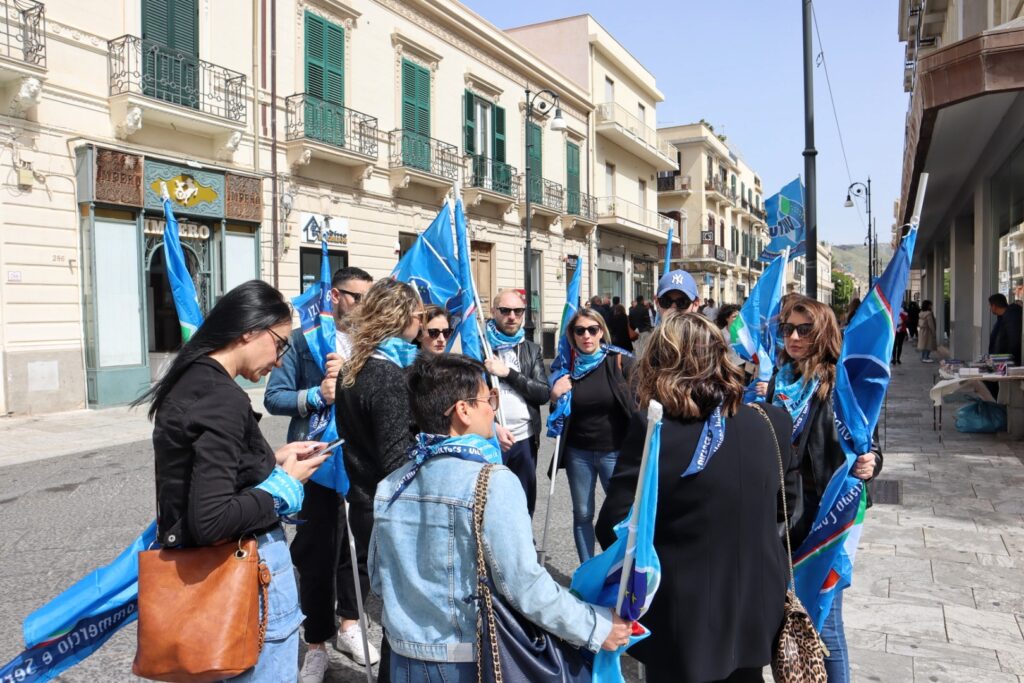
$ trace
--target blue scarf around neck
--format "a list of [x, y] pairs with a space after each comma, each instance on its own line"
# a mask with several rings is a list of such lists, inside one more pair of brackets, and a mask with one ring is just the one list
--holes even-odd
[[407, 455], [414, 463], [412, 469], [402, 477], [389, 501], [389, 505], [395, 501], [415, 477], [424, 463], [429, 459], [436, 456], [449, 456], [479, 463], [502, 464], [501, 452], [492, 441], [475, 434], [455, 436], [421, 433], [417, 435], [415, 445], [410, 448]]
[[721, 405], [718, 405], [705, 421], [690, 464], [680, 477], [686, 477], [696, 475], [703, 471], [724, 442], [725, 434], [725, 422], [722, 412]]
[[499, 352], [513, 348], [523, 341], [525, 337], [525, 331], [522, 326], [514, 335], [506, 335], [498, 329], [494, 319], [487, 321], [485, 329], [487, 340], [491, 347], [495, 352]]
[[792, 442], [797, 442], [805, 426], [811, 403], [819, 385], [819, 381], [816, 377], [809, 382], [795, 372], [795, 364], [787, 363], [778, 372], [775, 379], [775, 391], [772, 403], [782, 407], [790, 414], [793, 423]]
[[416, 346], [398, 337], [393, 337], [386, 340], [377, 346], [373, 356], [382, 359], [387, 360], [402, 368], [406, 368], [412, 365], [416, 358], [419, 350]]

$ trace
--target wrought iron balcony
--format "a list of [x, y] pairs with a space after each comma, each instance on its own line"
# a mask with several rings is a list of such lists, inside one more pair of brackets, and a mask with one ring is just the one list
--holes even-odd
[[46, 68], [45, 17], [45, 8], [43, 4], [34, 0], [0, 0], [0, 56], [42, 68]]
[[199, 59], [195, 55], [169, 47], [158, 42], [129, 35], [125, 35], [110, 41], [108, 62], [110, 86], [110, 95], [139, 94], [238, 123], [245, 123], [247, 115], [246, 93], [246, 75]]
[[375, 117], [335, 104], [329, 103], [306, 93], [299, 93], [286, 98], [286, 137], [288, 141], [304, 139], [312, 140], [374, 158], [378, 156], [378, 121]]
[[656, 232], [665, 235], [671, 230], [678, 235], [678, 221], [654, 211], [619, 197], [599, 197], [598, 202], [598, 213], [602, 223], [629, 230], [640, 235], [650, 236], [650, 232]]
[[691, 177], [688, 175], [671, 175], [669, 176], [659, 176], [657, 179], [657, 186], [658, 192], [691, 192]]
[[597, 199], [593, 196], [577, 190], [568, 189], [566, 192], [566, 213], [570, 215], [577, 216], [587, 221], [596, 222], [597, 218]]
[[471, 155], [469, 159], [469, 186], [499, 193], [514, 200], [518, 199], [520, 184], [520, 179], [516, 168], [508, 164], [480, 155]]
[[540, 205], [559, 213], [563, 212], [563, 185], [546, 179], [538, 175], [530, 174], [527, 185], [527, 194], [530, 202]]
[[458, 179], [461, 159], [456, 146], [409, 130], [397, 129], [389, 133], [390, 154], [389, 161], [390, 168], [400, 168], [413, 169], [445, 179], [449, 182]]

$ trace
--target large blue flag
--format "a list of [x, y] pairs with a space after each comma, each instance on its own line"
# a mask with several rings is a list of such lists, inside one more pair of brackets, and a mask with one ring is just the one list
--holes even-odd
[[910, 265], [917, 235], [917, 225], [913, 224], [883, 273], [860, 306], [846, 329], [837, 370], [833, 401], [836, 426], [847, 461], [835, 473], [825, 489], [810, 533], [794, 554], [796, 592], [819, 629], [828, 615], [836, 594], [850, 585], [856, 551], [865, 515], [866, 501], [863, 481], [850, 474], [857, 456], [869, 452], [890, 379], [890, 361], [896, 326], [892, 302], [901, 302], [907, 283]]
[[480, 333], [477, 294], [473, 278], [466, 219], [462, 201], [460, 197], [455, 203], [454, 209], [456, 240], [458, 255], [457, 269], [460, 288], [460, 302], [459, 306], [461, 318], [456, 325], [456, 333], [449, 342], [449, 347], [457, 336], [460, 341], [462, 353], [482, 362], [485, 356]]
[[[321, 272], [319, 282], [311, 286], [302, 294], [291, 301], [299, 316], [300, 326], [312, 356], [322, 372], [326, 373], [327, 355], [336, 352], [336, 327], [331, 296], [331, 274], [326, 236], [322, 236]], [[337, 491], [343, 495], [347, 495], [349, 483], [342, 456], [342, 447], [338, 446], [311, 477], [314, 482]], [[307, 439], [328, 442], [334, 442], [338, 437], [335, 413], [335, 406], [331, 404], [311, 413]]]
[[409, 250], [400, 260], [390, 277], [409, 284], [417, 289], [424, 304], [433, 304], [444, 308], [450, 313], [460, 316], [462, 311], [461, 285], [458, 268], [458, 248], [453, 228], [451, 211], [446, 202], [431, 224], [417, 239]]
[[806, 252], [806, 229], [804, 207], [804, 189], [800, 179], [796, 178], [788, 184], [778, 193], [765, 200], [765, 208], [771, 240], [759, 257], [760, 261], [767, 262], [771, 261], [788, 248], [790, 261]]
[[[660, 562], [654, 547], [655, 526], [658, 496], [661, 421], [662, 407], [655, 402], [648, 408], [648, 433], [633, 505], [628, 516], [615, 527], [617, 540], [602, 553], [582, 564], [574, 573], [570, 589], [583, 600], [595, 604], [618, 609], [619, 616], [635, 624], [628, 644], [615, 651], [600, 650], [595, 656], [592, 682], [597, 683], [621, 683], [623, 679], [620, 664], [621, 655], [632, 645], [650, 635], [649, 631], [637, 621], [649, 608], [660, 583], [661, 571]], [[628, 571], [623, 582], [623, 566]], [[620, 607], [619, 595], [623, 596]]]
[[26, 617], [23, 628], [26, 650], [0, 669], [0, 681], [16, 681], [26, 683], [43, 683], [51, 680], [93, 653], [121, 628], [137, 619], [138, 575], [138, 553], [149, 548], [156, 540], [156, 525], [154, 521], [142, 534], [111, 563], [88, 574], [49, 602]]
[[764, 397], [757, 395], [754, 388], [757, 382], [769, 382], [774, 371], [777, 351], [776, 331], [785, 284], [785, 271], [788, 260], [784, 252], [774, 259], [758, 280], [736, 318], [729, 327], [730, 339], [733, 348], [742, 359], [758, 364], [758, 371], [745, 392], [744, 401], [764, 401]]
[[[566, 300], [559, 329], [559, 339], [557, 353], [552, 363], [549, 384], [552, 385], [563, 376], [571, 372], [574, 352], [568, 337], [568, 323], [578, 310], [580, 297], [581, 275], [583, 268], [583, 259], [578, 259], [576, 268], [567, 286]], [[564, 428], [565, 418], [569, 415], [571, 404], [571, 390], [560, 397], [548, 418], [547, 427], [547, 434], [552, 437], [559, 436]]]
[[179, 226], [172, 209], [171, 200], [164, 187], [164, 197], [163, 201], [166, 225], [163, 236], [166, 268], [175, 307], [178, 315], [183, 343], [187, 343], [203, 321], [203, 317], [192, 278], [187, 268], [185, 259], [179, 236]]

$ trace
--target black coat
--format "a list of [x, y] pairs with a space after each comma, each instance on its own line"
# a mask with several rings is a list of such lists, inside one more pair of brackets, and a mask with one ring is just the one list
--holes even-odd
[[[653, 678], [691, 683], [722, 680], [739, 668], [760, 668], [770, 662], [772, 644], [782, 620], [788, 570], [776, 523], [780, 486], [778, 457], [768, 424], [754, 409], [743, 405], [735, 416], [725, 419], [725, 441], [702, 472], [682, 479], [681, 475], [691, 462], [704, 423], [666, 417], [662, 425], [657, 512], [654, 543], [662, 569], [661, 585], [648, 612], [640, 620], [653, 635], [630, 648], [630, 654], [646, 664]], [[596, 528], [598, 540], [605, 549], [615, 540], [613, 527], [627, 515], [635, 494], [647, 422], [637, 414], [622, 449]], [[784, 469], [789, 469], [791, 420], [782, 409], [765, 406], [777, 436]]]
[[509, 386], [524, 399], [527, 405], [531, 424], [531, 430], [535, 438], [539, 438], [541, 427], [540, 406], [548, 401], [550, 393], [547, 374], [544, 364], [541, 346], [529, 340], [525, 340], [516, 346], [515, 350], [520, 366], [519, 372], [511, 368], [508, 376], [499, 380]]
[[611, 335], [612, 344], [631, 352], [633, 351], [633, 343], [629, 336], [630, 328], [629, 320], [627, 315], [621, 313], [617, 314], [613, 313], [609, 325], [609, 331]]
[[252, 488], [269, 477], [276, 464], [274, 453], [258, 427], [259, 415], [252, 410], [250, 398], [217, 361], [204, 357], [193, 363], [171, 389], [155, 417], [153, 437], [156, 483], [158, 539], [165, 546], [204, 546], [269, 529], [278, 523], [273, 498], [268, 492]]
[[1008, 305], [1003, 314], [999, 316], [990, 334], [989, 354], [1013, 354], [1015, 365], [1020, 365], [1021, 359], [1022, 324], [1022, 307], [1016, 303]]

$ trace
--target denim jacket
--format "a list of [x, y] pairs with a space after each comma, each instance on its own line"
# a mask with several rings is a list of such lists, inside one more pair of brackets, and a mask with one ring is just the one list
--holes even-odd
[[274, 369], [270, 375], [264, 397], [264, 406], [271, 415], [291, 416], [287, 436], [287, 442], [305, 440], [309, 424], [309, 407], [306, 400], [307, 389], [321, 384], [324, 374], [314, 359], [301, 329], [301, 327], [292, 332], [290, 340], [291, 346], [282, 358], [281, 367]]
[[[392, 505], [388, 505], [400, 479], [412, 468], [411, 462], [391, 474], [378, 484], [374, 505], [375, 522], [368, 558], [371, 587], [383, 600], [383, 622], [392, 650], [403, 656], [420, 660], [444, 662], [476, 662], [476, 550], [472, 532], [472, 508], [476, 478], [483, 464], [448, 456], [435, 456], [425, 462], [417, 475]], [[484, 516], [484, 553], [496, 588], [520, 614], [571, 644], [597, 652], [611, 630], [611, 610], [583, 602], [559, 585], [538, 562], [524, 491], [516, 475], [501, 465], [492, 470]]]

